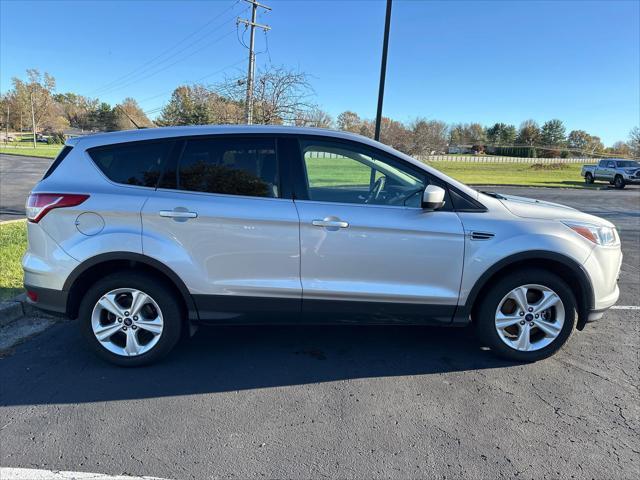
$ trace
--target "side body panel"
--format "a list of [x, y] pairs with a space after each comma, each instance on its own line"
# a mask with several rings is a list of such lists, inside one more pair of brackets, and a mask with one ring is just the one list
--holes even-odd
[[[378, 309], [380, 313], [392, 314], [403, 305], [414, 304], [413, 313], [448, 323], [457, 304], [464, 254], [464, 237], [461, 222], [455, 212], [429, 212], [422, 209], [305, 201], [295, 201], [300, 217], [301, 259], [301, 276], [303, 292], [303, 309], [308, 312], [321, 307], [320, 301], [335, 302], [338, 310], [344, 310], [344, 302], [354, 302], [351, 309], [357, 309], [360, 302], [389, 303], [389, 309]], [[328, 218], [338, 219], [349, 224], [345, 229], [312, 225], [314, 221]], [[363, 310], [372, 310], [364, 303], [360, 303]]]
[[[298, 310], [302, 292], [299, 277], [299, 233], [297, 212], [292, 200], [212, 194], [159, 189], [150, 196], [143, 209], [143, 253], [164, 263], [182, 279], [196, 301], [201, 318], [222, 319], [238, 314], [249, 306], [246, 297], [263, 297], [267, 303], [270, 299], [290, 300], [287, 308]], [[197, 217], [184, 219], [159, 216], [160, 212], [178, 210], [196, 213]]]

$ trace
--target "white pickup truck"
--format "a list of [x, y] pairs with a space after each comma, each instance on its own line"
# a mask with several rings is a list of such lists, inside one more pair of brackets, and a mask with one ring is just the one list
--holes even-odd
[[581, 173], [587, 184], [591, 184], [595, 181], [607, 181], [618, 189], [622, 189], [628, 184], [640, 183], [640, 162], [633, 160], [603, 159], [596, 165], [583, 165]]

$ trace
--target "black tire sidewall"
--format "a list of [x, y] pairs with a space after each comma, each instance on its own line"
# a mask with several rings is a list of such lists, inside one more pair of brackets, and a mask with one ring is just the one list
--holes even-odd
[[[574, 330], [577, 314], [576, 300], [569, 286], [558, 276], [548, 271], [535, 269], [524, 269], [520, 271], [503, 277], [488, 291], [479, 306], [474, 322], [481, 340], [483, 344], [490, 347], [493, 352], [507, 359], [524, 362], [530, 362], [540, 360], [551, 356], [566, 343]], [[495, 313], [500, 302], [512, 289], [525, 284], [536, 284], [548, 287], [559, 295], [564, 305], [565, 311], [565, 318], [563, 327], [557, 338], [549, 345], [539, 350], [528, 352], [517, 351], [505, 344], [499, 336], [495, 326]]]
[[[129, 367], [146, 365], [158, 361], [169, 353], [180, 338], [183, 314], [173, 291], [168, 286], [149, 275], [131, 272], [124, 272], [110, 275], [98, 281], [89, 288], [80, 305], [78, 319], [81, 332], [91, 349], [101, 358], [111, 363], [121, 366]], [[101, 296], [110, 291], [119, 288], [133, 288], [142, 291], [151, 296], [160, 308], [163, 316], [163, 330], [157, 344], [149, 351], [141, 355], [133, 357], [126, 357], [115, 354], [104, 348], [94, 335], [91, 323], [91, 315], [94, 307]]]
[[619, 189], [623, 189], [625, 186], [624, 180], [622, 177], [618, 176], [614, 178], [614, 184], [615, 188]]
[[588, 172], [585, 176], [585, 180], [587, 184], [591, 184], [595, 182], [594, 181], [593, 176], [589, 173]]

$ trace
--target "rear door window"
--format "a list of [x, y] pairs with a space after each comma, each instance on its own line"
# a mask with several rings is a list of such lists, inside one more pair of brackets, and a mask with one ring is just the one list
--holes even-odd
[[150, 187], [156, 187], [162, 171], [171, 153], [174, 141], [154, 141], [152, 142], [138, 142], [123, 144], [116, 144], [90, 149], [88, 153], [100, 170], [113, 182], [130, 185]]
[[181, 190], [221, 194], [278, 198], [280, 194], [280, 187], [275, 142], [272, 138], [220, 137], [218, 138], [209, 138], [187, 139], [177, 167], [177, 188]]

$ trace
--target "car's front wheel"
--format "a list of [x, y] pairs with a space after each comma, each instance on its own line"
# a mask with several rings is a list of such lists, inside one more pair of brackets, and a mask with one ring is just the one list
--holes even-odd
[[505, 276], [489, 289], [481, 300], [474, 319], [481, 341], [499, 355], [512, 360], [528, 362], [535, 361], [551, 356], [567, 342], [574, 328], [576, 316], [576, 301], [571, 290], [563, 280], [551, 272], [535, 269], [525, 269], [513, 274]]
[[80, 328], [93, 351], [103, 359], [120, 366], [138, 366], [155, 362], [166, 355], [175, 345], [180, 337], [182, 321], [182, 312], [174, 294], [168, 286], [149, 275], [135, 272], [122, 272], [107, 276], [91, 286], [81, 302], [79, 313]]
[[585, 180], [586, 184], [593, 184], [594, 182], [594, 178], [592, 174], [590, 173], [586, 173], [585, 176]]
[[617, 189], [623, 189], [625, 186], [625, 182], [622, 176], [621, 175], [617, 175], [614, 179], [614, 187]]

